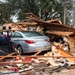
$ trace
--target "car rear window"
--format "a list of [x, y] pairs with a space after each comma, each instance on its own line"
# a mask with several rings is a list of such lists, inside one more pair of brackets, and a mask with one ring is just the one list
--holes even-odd
[[44, 36], [44, 34], [36, 32], [23, 32], [26, 37], [33, 37], [40, 36]]

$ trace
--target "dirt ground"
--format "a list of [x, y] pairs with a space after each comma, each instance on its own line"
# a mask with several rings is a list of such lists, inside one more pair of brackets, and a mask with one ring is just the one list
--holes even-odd
[[19, 75], [75, 75], [75, 69], [69, 69], [71, 70], [63, 69], [65, 70], [61, 70], [60, 72], [55, 72], [51, 73], [47, 72], [43, 72], [39, 71], [41, 72], [36, 72], [36, 73], [32, 71], [24, 72]]
[[46, 63], [41, 63], [39, 64], [31, 64], [33, 65], [33, 69], [31, 69], [31, 70], [20, 73], [20, 75], [67, 75], [65, 74], [70, 75], [75, 75], [75, 68], [71, 69], [72, 68], [67, 68], [66, 65], [63, 67], [58, 66], [60, 67], [55, 66], [57, 67], [49, 67], [51, 66], [44, 64]]

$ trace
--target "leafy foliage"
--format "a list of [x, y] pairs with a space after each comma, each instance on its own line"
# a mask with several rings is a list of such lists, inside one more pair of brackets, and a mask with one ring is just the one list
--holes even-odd
[[[0, 6], [0, 24], [3, 24], [4, 23], [4, 19], [6, 19], [7, 22], [11, 22], [11, 18], [10, 20], [11, 16], [14, 16], [16, 13], [18, 17], [18, 21], [19, 19], [20, 21], [24, 19], [25, 19], [25, 15], [21, 13], [26, 13], [31, 12], [43, 19], [46, 20], [55, 19], [59, 19], [63, 21], [63, 3], [65, 0], [7, 0], [6, 3], [2, 3], [1, 1]], [[67, 23], [70, 23], [70, 19], [72, 19], [72, 17], [70, 17], [70, 14], [72, 14], [68, 11], [72, 11], [72, 4], [73, 6], [72, 0], [66, 0], [67, 3], [66, 2], [67, 6]]]

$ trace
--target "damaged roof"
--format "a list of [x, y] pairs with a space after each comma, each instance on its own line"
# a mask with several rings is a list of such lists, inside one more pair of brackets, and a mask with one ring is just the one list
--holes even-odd
[[63, 24], [56, 23], [52, 23], [45, 21], [35, 20], [35, 22], [39, 23], [39, 25], [43, 27], [47, 30], [52, 31], [66, 31], [75, 32], [75, 28], [68, 26], [67, 26]]
[[51, 21], [50, 22], [48, 21], [35, 20], [33, 21], [37, 22], [40, 26], [44, 27], [44, 31], [49, 34], [51, 34], [63, 36], [68, 36], [75, 35], [75, 28], [62, 24], [61, 25], [61, 21], [59, 24], [57, 20], [57, 24], [55, 19], [55, 22]]

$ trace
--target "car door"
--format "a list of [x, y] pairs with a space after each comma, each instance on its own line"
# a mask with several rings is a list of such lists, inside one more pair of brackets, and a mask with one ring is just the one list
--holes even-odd
[[24, 37], [20, 34], [22, 33], [16, 32], [15, 32], [11, 39], [12, 43], [13, 42], [15, 47], [17, 47], [17, 45], [21, 44], [21, 42], [23, 38]]

